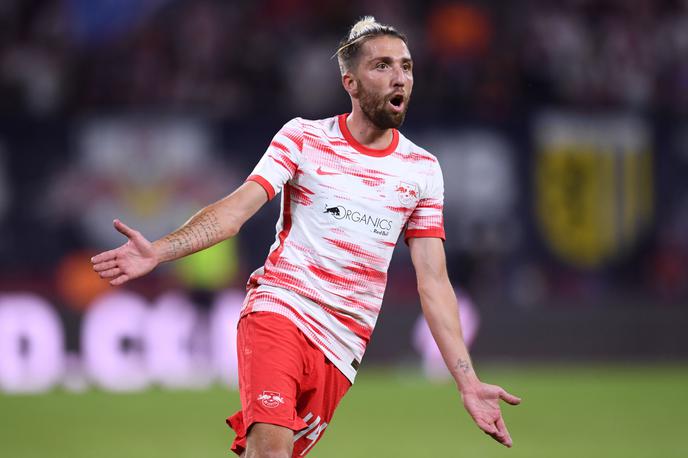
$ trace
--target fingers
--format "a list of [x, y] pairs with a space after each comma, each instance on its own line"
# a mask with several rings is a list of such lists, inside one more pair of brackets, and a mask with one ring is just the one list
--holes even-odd
[[500, 436], [499, 442], [500, 442], [507, 447], [511, 447], [513, 444], [511, 437], [505, 423], [504, 423], [503, 419], [500, 414], [500, 416], [495, 423], [498, 430], [499, 438]]
[[102, 253], [92, 258], [93, 266], [94, 271], [103, 279], [111, 279], [110, 284], [114, 286], [119, 285], [129, 280], [129, 277], [124, 274], [116, 258], [116, 250], [112, 250], [109, 252]]
[[97, 272], [101, 272], [117, 267], [117, 261], [115, 260], [110, 260], [112, 261], [100, 262], [98, 263], [93, 265], [93, 270]]
[[505, 389], [500, 389], [499, 395], [500, 399], [501, 399], [511, 405], [519, 405], [521, 402], [521, 398], [520, 398], [509, 393], [504, 390]]
[[477, 424], [481, 430], [483, 430], [486, 434], [491, 435], [497, 434], [498, 431], [495, 425], [491, 423], [488, 423], [484, 421], [477, 421]]
[[114, 279], [109, 282], [111, 286], [118, 286], [123, 284], [129, 280], [130, 279], [128, 275], [124, 274], [123, 274]]
[[[121, 254], [121, 247], [116, 249], [110, 250], [99, 254], [91, 258], [94, 271], [98, 273], [101, 278], [105, 279], [109, 279], [109, 283], [113, 286], [118, 286], [123, 284], [130, 280], [129, 275], [125, 274], [120, 267], [117, 261], [118, 254]], [[140, 234], [123, 223], [118, 218], [113, 221], [115, 229], [130, 239], [140, 237]]]
[[120, 268], [116, 267], [111, 269], [99, 272], [99, 276], [104, 279], [116, 277], [122, 274], [122, 272]]
[[91, 262], [95, 265], [100, 263], [112, 261], [116, 258], [117, 254], [117, 249], [113, 249], [99, 254], [91, 258]]
[[507, 428], [501, 416], [493, 423], [489, 423], [482, 421], [478, 421], [478, 426], [488, 435], [498, 442], [508, 447], [512, 447], [513, 443]]
[[115, 219], [113, 222], [115, 229], [130, 239], [136, 237], [137, 233], [137, 232], [126, 225], [118, 219]]
[[[124, 273], [118, 265], [116, 260], [111, 260], [109, 261], [101, 261], [94, 264], [93, 268], [99, 275], [102, 279], [112, 279], [108, 282], [113, 286], [118, 286], [128, 281], [130, 277]], [[107, 253], [104, 253], [93, 258], [92, 257], [92, 262], [97, 261], [100, 256]]]
[[501, 443], [503, 442], [498, 429], [495, 425], [491, 423], [479, 422], [478, 425], [486, 434], [490, 436], [495, 440]]
[[[91, 261], [94, 265], [105, 262], [112, 261], [116, 258], [119, 250], [119, 248], [107, 251], [106, 251], [95, 256], [91, 258]], [[120, 220], [116, 219], [113, 222], [114, 228], [130, 239], [140, 236], [138, 232], [130, 228], [120, 221]]]

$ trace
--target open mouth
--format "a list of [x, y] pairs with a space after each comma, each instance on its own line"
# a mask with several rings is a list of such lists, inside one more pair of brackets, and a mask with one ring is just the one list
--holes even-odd
[[397, 94], [390, 98], [389, 102], [392, 106], [395, 111], [399, 111], [402, 109], [404, 101], [404, 96], [401, 94]]

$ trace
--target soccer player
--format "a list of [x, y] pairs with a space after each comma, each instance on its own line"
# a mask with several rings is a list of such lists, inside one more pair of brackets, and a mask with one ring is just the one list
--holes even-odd
[[455, 295], [447, 275], [443, 242], [443, 179], [437, 159], [397, 131], [404, 120], [413, 87], [413, 63], [404, 34], [367, 16], [354, 25], [337, 51], [343, 86], [352, 99], [351, 113], [320, 120], [293, 119], [282, 127], [245, 183], [228, 196], [200, 210], [179, 229], [152, 243], [117, 219], [113, 226], [128, 238], [127, 244], [93, 257], [93, 269], [116, 286], [148, 273], [156, 266], [206, 248], [237, 234], [244, 223], [281, 190], [281, 210], [276, 237], [264, 265], [251, 275], [238, 326], [237, 346], [242, 410], [226, 420], [237, 434], [231, 449], [245, 458], [305, 456], [322, 436], [341, 398], [353, 383], [380, 309], [391, 255], [401, 233], [410, 247], [423, 313], [460, 392], [464, 406], [481, 430], [509, 448], [513, 443], [501, 415], [499, 399], [515, 405], [521, 400], [497, 386], [481, 383], [474, 370], [462, 336]]

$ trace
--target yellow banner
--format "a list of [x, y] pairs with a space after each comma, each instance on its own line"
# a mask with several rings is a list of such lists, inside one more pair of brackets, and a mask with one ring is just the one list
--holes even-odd
[[652, 154], [648, 126], [639, 119], [623, 117], [601, 117], [595, 118], [555, 114], [549, 114], [539, 118], [535, 132], [535, 206], [538, 225], [545, 242], [556, 255], [567, 263], [583, 268], [600, 267], [632, 248], [651, 221], [653, 210]]

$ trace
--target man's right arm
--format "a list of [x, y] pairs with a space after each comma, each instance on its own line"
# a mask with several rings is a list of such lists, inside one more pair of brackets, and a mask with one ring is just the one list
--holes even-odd
[[199, 211], [177, 230], [153, 243], [153, 247], [159, 262], [171, 261], [204, 249], [236, 235], [245, 222], [259, 210], [267, 201], [267, 195], [263, 187], [252, 181], [247, 181], [231, 194]]
[[103, 278], [109, 280], [111, 285], [120, 285], [132, 279], [140, 277], [151, 271], [161, 262], [171, 261], [204, 249], [236, 235], [245, 222], [259, 210], [268, 201], [268, 195], [262, 186], [252, 181], [247, 181], [230, 195], [202, 209], [175, 231], [152, 243], [147, 240], [138, 232], [128, 227], [118, 220], [113, 221], [115, 228], [129, 239], [125, 244], [115, 249], [104, 252], [92, 258], [93, 268]]

